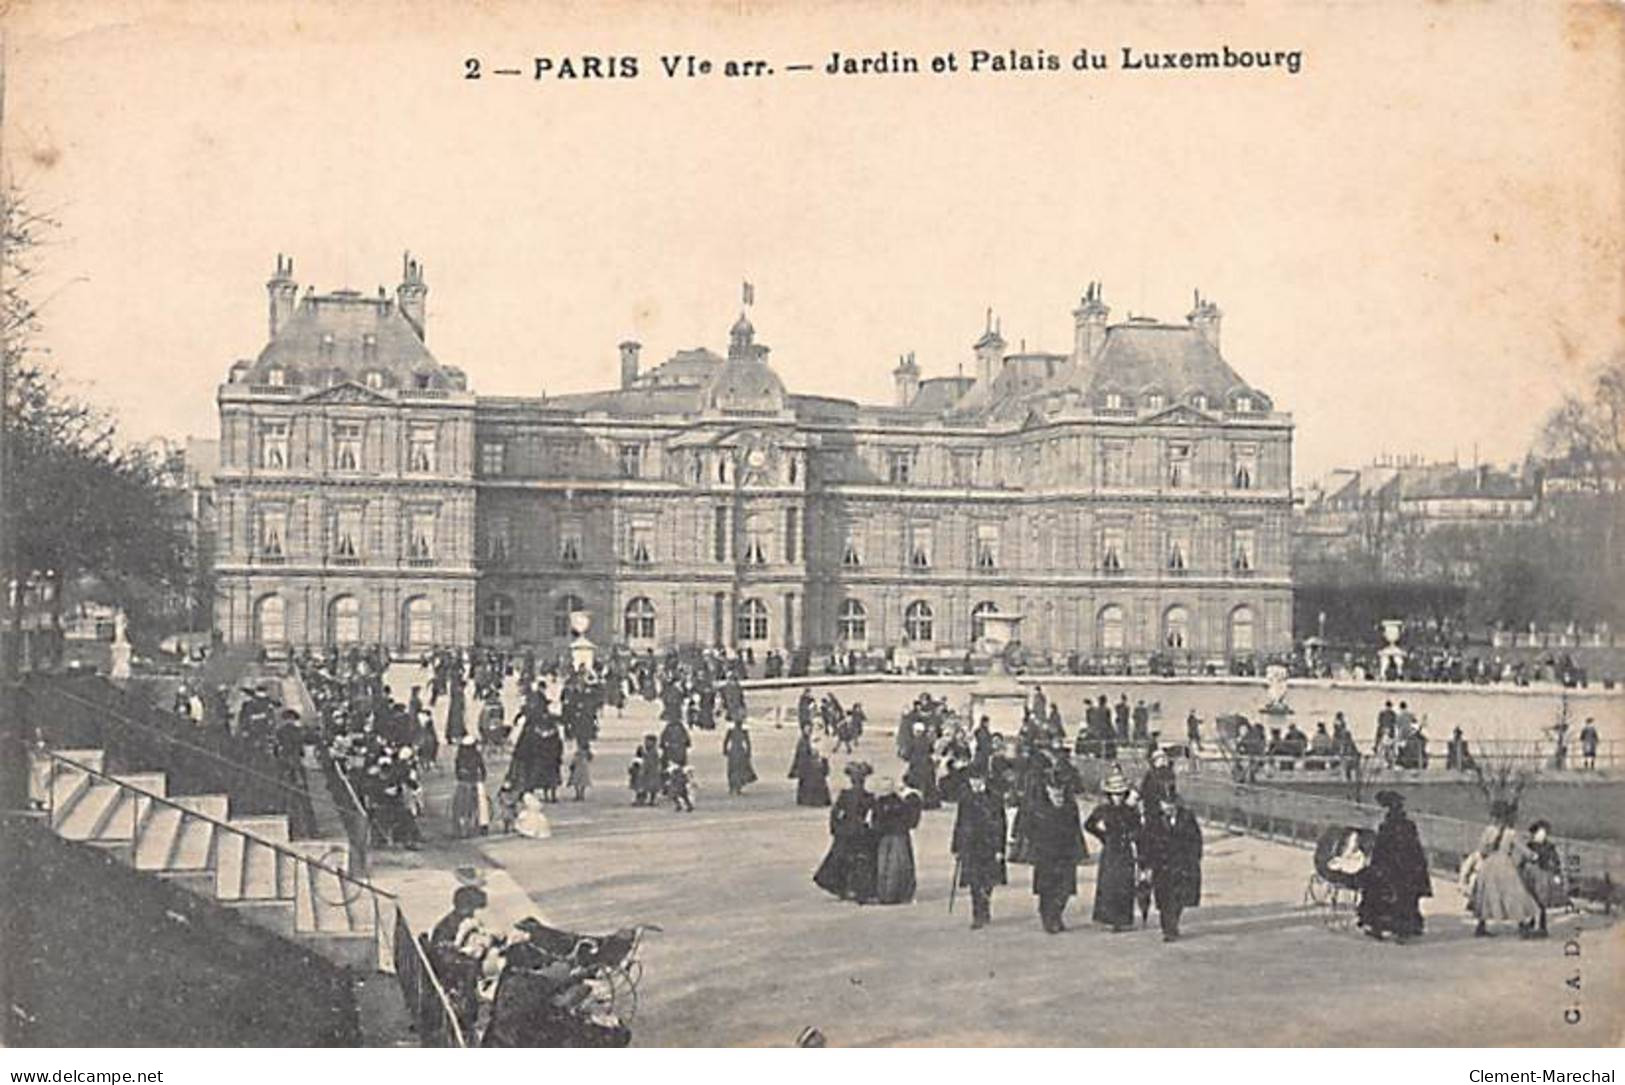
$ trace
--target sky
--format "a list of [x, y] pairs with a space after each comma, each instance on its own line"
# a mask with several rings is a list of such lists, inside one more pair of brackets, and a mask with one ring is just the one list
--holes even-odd
[[[71, 385], [115, 410], [128, 437], [213, 435], [215, 391], [234, 359], [255, 356], [266, 341], [265, 283], [278, 252], [292, 254], [301, 288], [394, 288], [406, 248], [426, 267], [429, 347], [487, 394], [563, 393], [614, 383], [619, 340], [641, 340], [647, 364], [697, 344], [723, 350], [745, 279], [755, 284], [754, 325], [791, 390], [886, 401], [898, 355], [913, 350], [928, 377], [967, 368], [990, 306], [1012, 348], [1070, 350], [1073, 306], [1094, 279], [1114, 312], [1183, 320], [1196, 287], [1222, 307], [1225, 357], [1296, 420], [1295, 472], [1300, 481], [1386, 453], [1500, 462], [1522, 457], [1548, 408], [1625, 343], [1625, 15], [1604, 5], [1434, 5], [664, 4], [646, 5], [79, 3], [13, 6], [7, 19], [3, 164], [12, 183], [62, 224], [39, 257], [46, 347]], [[1071, 71], [1074, 55], [1223, 48], [1303, 51], [1302, 71]], [[636, 79], [530, 79], [535, 57], [637, 56]], [[921, 75], [844, 76], [781, 69], [894, 49], [921, 60]], [[768, 60], [770, 77], [666, 79], [659, 55]], [[1046, 51], [1062, 57], [1061, 73], [966, 72], [972, 49]], [[466, 58], [526, 74], [465, 80]], [[950, 51], [962, 70], [932, 75], [930, 58]]]

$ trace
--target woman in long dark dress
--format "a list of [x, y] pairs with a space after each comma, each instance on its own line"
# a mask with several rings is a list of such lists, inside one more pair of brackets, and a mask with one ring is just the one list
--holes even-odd
[[1120, 769], [1115, 766], [1107, 776], [1103, 785], [1105, 800], [1094, 808], [1083, 827], [1102, 843], [1092, 915], [1094, 922], [1107, 925], [1116, 933], [1133, 927], [1136, 870], [1135, 845], [1142, 826], [1138, 812], [1127, 804], [1128, 784]]
[[876, 895], [879, 902], [886, 905], [913, 901], [917, 886], [915, 861], [912, 845], [912, 832], [919, 824], [922, 806], [919, 794], [910, 789], [899, 792], [895, 781], [888, 779], [878, 788], [872, 820], [877, 840], [877, 874]]
[[818, 807], [832, 805], [827, 779], [829, 767], [827, 759], [822, 756], [813, 740], [811, 724], [804, 724], [793, 758], [788, 777], [797, 781], [797, 805]]
[[845, 767], [852, 784], [837, 797], [830, 814], [831, 846], [813, 878], [815, 884], [842, 900], [854, 900], [861, 904], [875, 900], [876, 866], [876, 837], [871, 821], [875, 800], [865, 786], [865, 780], [872, 770], [864, 762], [852, 762]]
[[727, 767], [727, 779], [729, 794], [740, 795], [745, 787], [758, 779], [752, 763], [752, 744], [750, 735], [744, 725], [743, 718], [738, 718], [724, 736], [723, 749]]
[[452, 804], [452, 817], [455, 834], [460, 837], [471, 836], [483, 829], [487, 823], [483, 790], [487, 769], [475, 735], [465, 734], [458, 742], [454, 763], [454, 775], [456, 782]]
[[557, 790], [561, 783], [564, 749], [562, 736], [556, 723], [552, 717], [547, 717], [542, 721], [536, 744], [535, 787], [541, 791], [543, 800], [549, 802], [557, 802]]
[[1432, 895], [1427, 860], [1415, 825], [1405, 813], [1403, 796], [1386, 789], [1375, 796], [1377, 802], [1386, 807], [1387, 813], [1378, 828], [1370, 859], [1359, 880], [1360, 900], [1357, 909], [1357, 923], [1369, 936], [1379, 939], [1392, 932], [1401, 943], [1420, 935], [1424, 929], [1418, 899]]

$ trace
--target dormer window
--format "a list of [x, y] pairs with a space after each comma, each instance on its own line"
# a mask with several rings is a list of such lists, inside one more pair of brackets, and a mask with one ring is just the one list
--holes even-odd
[[431, 375], [427, 373], [417, 373], [414, 379], [414, 385], [416, 389], [423, 390], [429, 389], [431, 385]]
[[383, 373], [377, 370], [369, 370], [364, 375], [364, 382], [367, 388], [377, 390], [382, 389], [383, 385]]
[[1105, 395], [1105, 400], [1104, 405], [1106, 410], [1114, 411], [1123, 409], [1123, 397], [1120, 393], [1114, 392], [1110, 392]]
[[1209, 401], [1207, 395], [1198, 393], [1193, 396], [1191, 401], [1193, 406], [1199, 410], [1207, 410], [1209, 406]]
[[1145, 405], [1148, 410], [1156, 411], [1161, 409], [1165, 406], [1166, 400], [1164, 395], [1159, 392], [1154, 392], [1147, 395], [1145, 401]]
[[266, 371], [266, 383], [271, 386], [279, 387], [285, 385], [286, 375], [284, 370], [278, 367], [274, 367]]
[[1255, 409], [1254, 401], [1252, 397], [1248, 395], [1241, 395], [1236, 397], [1234, 404], [1234, 411], [1237, 413], [1252, 413]]

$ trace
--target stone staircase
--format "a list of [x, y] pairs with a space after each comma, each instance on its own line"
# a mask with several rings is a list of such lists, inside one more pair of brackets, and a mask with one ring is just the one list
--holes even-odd
[[231, 817], [229, 798], [222, 794], [169, 796], [164, 772], [105, 773], [105, 752], [93, 748], [37, 752], [31, 760], [30, 796], [37, 807], [47, 812], [54, 832], [64, 839], [108, 850], [134, 868], [175, 882], [239, 914], [243, 919], [298, 942], [336, 963], [371, 971], [392, 971], [393, 901], [362, 880], [349, 878], [349, 845], [343, 840], [291, 840], [286, 815]]

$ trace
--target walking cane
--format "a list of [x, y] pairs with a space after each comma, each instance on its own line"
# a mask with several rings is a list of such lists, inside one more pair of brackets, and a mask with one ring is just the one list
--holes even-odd
[[948, 910], [950, 915], [952, 914], [962, 866], [962, 859], [956, 855], [953, 873], [948, 904]]

